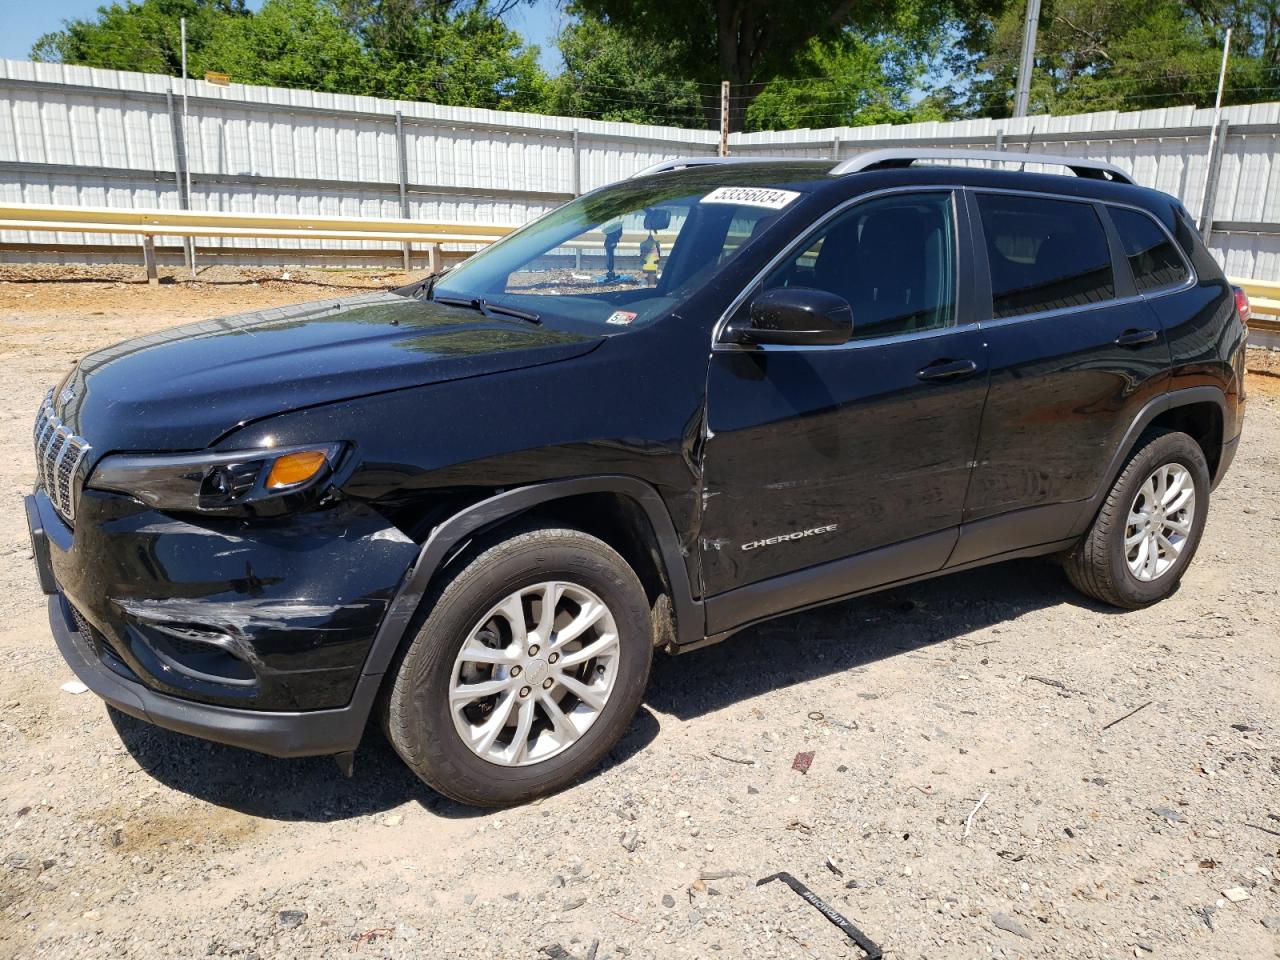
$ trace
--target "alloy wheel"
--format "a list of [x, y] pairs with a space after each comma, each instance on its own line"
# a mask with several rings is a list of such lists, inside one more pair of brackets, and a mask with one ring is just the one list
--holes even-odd
[[612, 612], [595, 593], [579, 585], [561, 581], [548, 581], [517, 589], [494, 606], [472, 627], [455, 660], [449, 685], [449, 708], [458, 735], [473, 753], [490, 762], [504, 766], [522, 766], [542, 762], [561, 753], [578, 741], [601, 715], [616, 683], [619, 636]]
[[1190, 537], [1196, 509], [1196, 493], [1194, 480], [1190, 471], [1180, 463], [1167, 463], [1157, 468], [1140, 487], [1130, 508], [1126, 524], [1124, 545], [1127, 565], [1134, 578], [1148, 583], [1159, 578], [1172, 568]]

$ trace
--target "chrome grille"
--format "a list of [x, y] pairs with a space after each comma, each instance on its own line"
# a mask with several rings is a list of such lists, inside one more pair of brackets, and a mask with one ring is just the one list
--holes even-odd
[[37, 472], [37, 484], [45, 491], [59, 514], [69, 523], [74, 520], [76, 504], [79, 493], [79, 468], [90, 449], [88, 442], [74, 434], [55, 414], [53, 404], [54, 391], [50, 389], [40, 408], [33, 431]]

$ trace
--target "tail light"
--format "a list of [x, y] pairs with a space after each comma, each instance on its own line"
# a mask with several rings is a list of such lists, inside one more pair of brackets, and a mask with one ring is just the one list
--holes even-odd
[[1245, 291], [1240, 286], [1233, 286], [1234, 295], [1236, 308], [1243, 323], [1248, 324], [1251, 310], [1249, 299]]

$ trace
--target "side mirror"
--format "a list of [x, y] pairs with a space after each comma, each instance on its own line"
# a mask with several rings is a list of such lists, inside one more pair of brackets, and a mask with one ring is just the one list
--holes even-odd
[[853, 316], [850, 304], [843, 298], [830, 292], [811, 288], [795, 287], [770, 290], [756, 296], [750, 306], [750, 325], [734, 331], [734, 340], [745, 343], [816, 346], [837, 345], [848, 342], [853, 332]]

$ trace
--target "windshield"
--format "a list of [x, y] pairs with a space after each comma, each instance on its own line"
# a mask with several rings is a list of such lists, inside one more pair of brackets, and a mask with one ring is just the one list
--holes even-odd
[[791, 165], [722, 168], [708, 167], [626, 181], [578, 198], [483, 251], [435, 282], [433, 299], [479, 301], [543, 317], [558, 317], [592, 325], [624, 327], [649, 320], [672, 308], [757, 237], [807, 188], [807, 181], [823, 176], [828, 165]]

